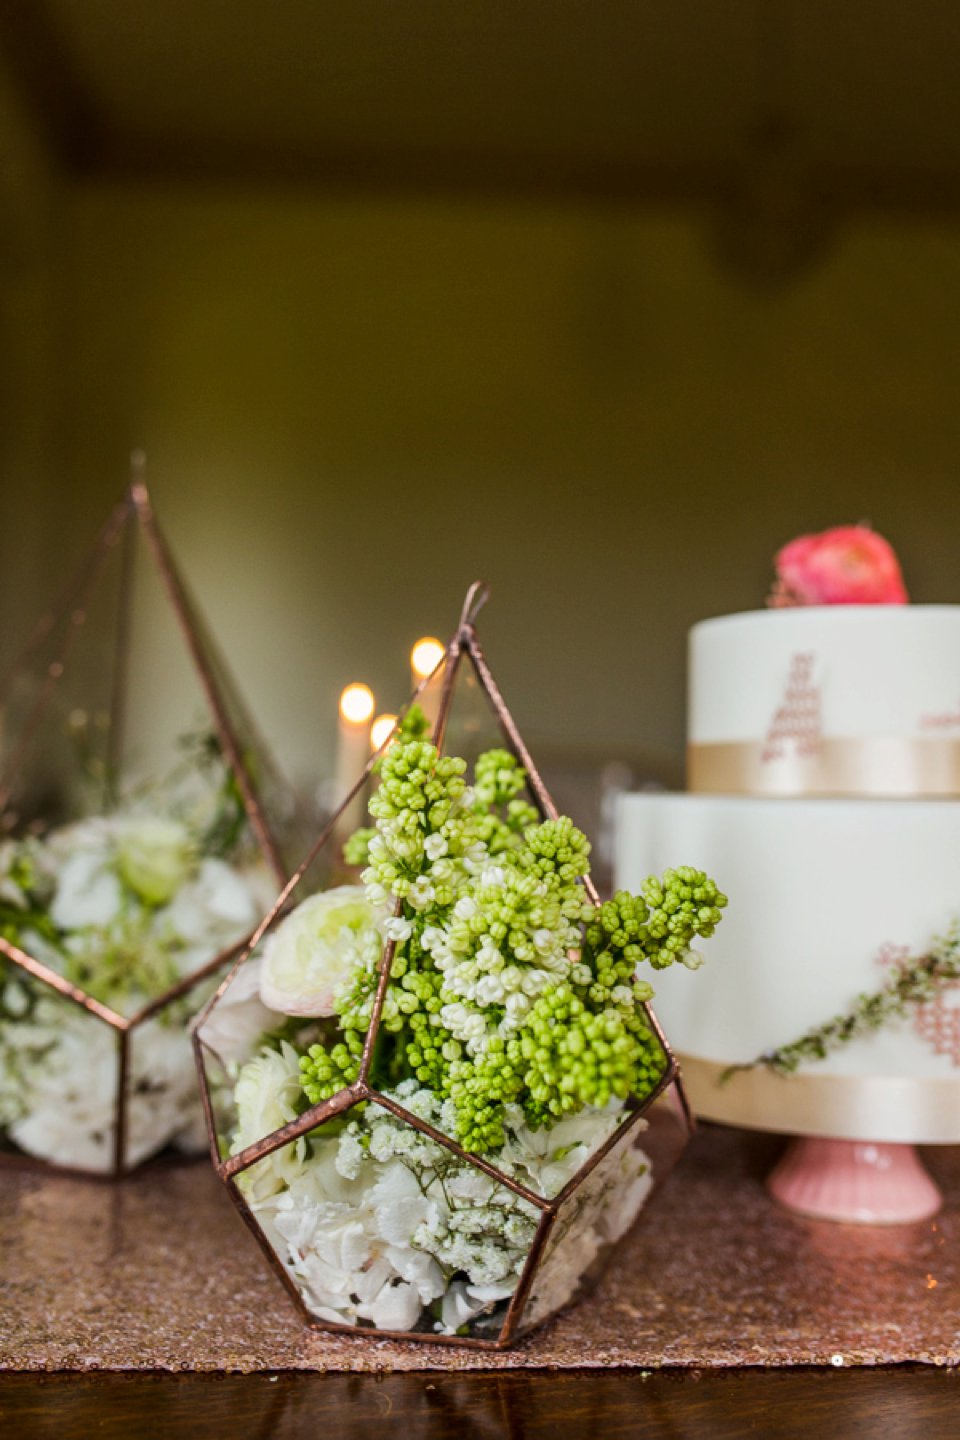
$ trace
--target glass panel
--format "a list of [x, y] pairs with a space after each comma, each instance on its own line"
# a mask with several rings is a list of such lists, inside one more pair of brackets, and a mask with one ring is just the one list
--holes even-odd
[[135, 1024], [129, 1032], [125, 1124], [125, 1164], [129, 1168], [169, 1146], [184, 1154], [202, 1154], [208, 1149], [208, 1137], [198, 1085], [195, 1057], [190, 1030], [191, 1019], [215, 991], [223, 972], [223, 968], [204, 978], [148, 1018]]
[[236, 1178], [240, 1192], [311, 1314], [320, 1321], [382, 1331], [469, 1336], [491, 1340], [497, 1339], [536, 1232], [539, 1211], [472, 1165], [375, 1104], [360, 1105], [255, 1164]]
[[293, 792], [278, 769], [245, 704], [201, 613], [168, 551], [163, 553], [183, 614], [178, 614], [146, 536], [139, 536], [140, 551], [131, 596], [124, 681], [123, 772], [126, 790], [144, 782], [149, 790], [163, 776], [182, 809], [205, 817], [208, 826], [207, 851], [249, 860], [259, 860], [259, 846], [249, 824], [242, 793], [231, 771], [203, 683], [213, 683], [222, 715], [230, 729], [240, 761], [271, 833], [278, 842], [285, 876], [304, 858], [308, 839], [303, 816]]
[[464, 654], [458, 668], [451, 706], [449, 710], [443, 748], [445, 753], [458, 755], [467, 761], [472, 770], [479, 754], [488, 750], [505, 747], [506, 743], [500, 723], [479, 681], [469, 655]]
[[246, 962], [198, 1031], [204, 1080], [216, 1119], [218, 1152], [224, 1158], [235, 1155], [304, 1113], [311, 1105], [301, 1083], [300, 1060], [322, 1033], [319, 1024], [311, 1018], [298, 1021], [267, 1008], [260, 999], [259, 986], [263, 953], [259, 951]]
[[104, 809], [115, 767], [114, 737], [118, 727], [119, 702], [117, 656], [121, 647], [132, 538], [124, 527], [113, 523], [59, 604], [39, 625], [21, 653], [0, 678], [0, 803], [6, 832], [24, 833], [30, 827], [56, 824]]
[[8, 962], [0, 961], [0, 1133], [6, 1143], [26, 1154], [59, 1166], [105, 1174], [114, 1170], [116, 1125], [119, 1090], [119, 1031]]
[[648, 1200], [654, 1185], [662, 1182], [677, 1159], [688, 1136], [688, 1127], [672, 1085], [602, 1158], [565, 1197], [535, 1268], [532, 1284], [520, 1316], [520, 1331], [529, 1330], [591, 1289], [598, 1282], [618, 1242], [626, 1235]]

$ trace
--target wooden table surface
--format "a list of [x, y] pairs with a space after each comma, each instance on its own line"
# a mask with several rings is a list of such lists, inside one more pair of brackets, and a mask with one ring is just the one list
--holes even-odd
[[155, 1375], [7, 1376], [0, 1379], [0, 1433], [11, 1440], [162, 1440], [175, 1434], [202, 1440], [294, 1440], [326, 1436], [354, 1440], [404, 1428], [411, 1440], [606, 1440], [672, 1437], [705, 1440], [943, 1440], [960, 1435], [960, 1374], [924, 1366], [872, 1370], [790, 1370], [615, 1372], [408, 1373], [387, 1375], [290, 1373], [240, 1376]]

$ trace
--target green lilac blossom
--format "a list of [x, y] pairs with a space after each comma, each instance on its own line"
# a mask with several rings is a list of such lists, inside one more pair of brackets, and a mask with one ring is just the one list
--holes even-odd
[[[418, 702], [413, 702], [398, 720], [391, 746], [425, 739], [431, 727], [428, 717]], [[372, 827], [360, 827], [345, 841], [343, 848], [343, 858], [347, 865], [356, 868], [362, 868], [368, 864], [368, 846], [377, 831]], [[381, 756], [373, 763], [372, 772], [376, 776], [381, 773], [385, 756]]]
[[[372, 904], [399, 908], [384, 929], [395, 948], [371, 1079], [381, 1089], [413, 1079], [438, 1097], [445, 1129], [474, 1154], [490, 1153], [505, 1144], [505, 1106], [517, 1107], [532, 1130], [549, 1126], [584, 1109], [651, 1094], [666, 1068], [665, 1054], [643, 1008], [653, 990], [634, 973], [642, 960], [659, 970], [679, 960], [695, 969], [701, 960], [692, 943], [713, 933], [727, 900], [704, 873], [684, 867], [647, 881], [638, 897], [622, 891], [603, 905], [586, 904], [582, 882], [589, 873], [589, 843], [568, 817], [541, 821], [524, 793], [526, 774], [510, 751], [496, 748], [478, 757], [472, 786], [467, 785], [465, 762], [418, 738], [394, 743], [381, 761], [379, 786], [369, 805], [375, 828], [365, 831], [348, 854], [365, 859], [364, 884]], [[340, 1036], [335, 1043], [316, 1041], [300, 1061], [302, 1086], [310, 1103], [320, 1103], [356, 1079], [377, 985], [376, 965], [362, 968], [337, 1002]]]

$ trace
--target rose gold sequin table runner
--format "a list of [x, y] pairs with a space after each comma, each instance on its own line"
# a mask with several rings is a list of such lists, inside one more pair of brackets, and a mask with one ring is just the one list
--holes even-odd
[[207, 1166], [156, 1163], [116, 1186], [51, 1176], [11, 1164], [0, 1165], [0, 1368], [10, 1371], [173, 1370], [198, 1372], [488, 1370], [505, 1368], [706, 1367], [887, 1364], [905, 1361], [960, 1364], [960, 1151], [951, 1147], [924, 1152], [947, 1196], [946, 1209], [935, 1221], [899, 1229], [837, 1226], [794, 1218], [774, 1208], [761, 1184], [783, 1141], [704, 1125], [672, 1178], [651, 1203], [596, 1294], [511, 1352], [495, 1354], [322, 1334], [305, 1329]]

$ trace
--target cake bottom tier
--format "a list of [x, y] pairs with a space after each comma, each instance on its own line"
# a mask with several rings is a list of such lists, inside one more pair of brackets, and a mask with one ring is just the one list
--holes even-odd
[[695, 974], [679, 967], [655, 977], [655, 1009], [681, 1061], [693, 1109], [704, 1118], [765, 1130], [866, 1140], [947, 1143], [960, 1141], [960, 983], [942, 987], [930, 1001], [820, 1060], [806, 1061], [789, 1077], [760, 1066], [728, 1074], [831, 1020], [889, 981], [896, 967], [924, 954], [960, 915], [960, 805], [954, 802], [832, 799], [773, 800], [748, 797], [636, 795], [623, 798], [618, 818], [616, 883], [636, 890], [647, 875], [683, 863], [707, 870], [731, 899], [722, 924], [705, 948], [707, 964]]

